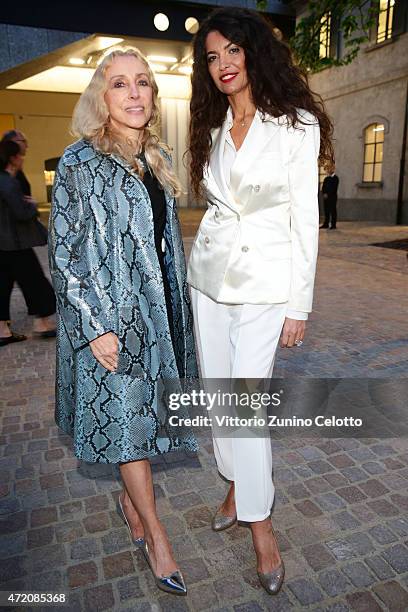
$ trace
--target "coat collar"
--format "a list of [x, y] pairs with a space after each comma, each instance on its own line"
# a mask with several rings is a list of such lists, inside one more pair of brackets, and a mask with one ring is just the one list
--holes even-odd
[[282, 123], [282, 118], [275, 118], [271, 116], [263, 116], [261, 112], [257, 109], [252, 123], [250, 127], [243, 143], [237, 154], [236, 159], [231, 169], [230, 182], [230, 191], [236, 195], [239, 191], [242, 181], [252, 165], [257, 163], [258, 156], [262, 154], [267, 149], [272, 138], [276, 137], [279, 127]]
[[96, 150], [92, 144], [88, 141], [84, 139], [80, 139], [67, 147], [65, 150], [62, 158], [64, 165], [69, 166], [77, 165], [82, 163], [87, 162], [96, 157], [103, 154]]
[[[110, 154], [99, 151], [88, 141], [84, 139], [81, 139], [68, 146], [65, 150], [62, 158], [64, 165], [69, 166], [77, 165], [91, 161], [92, 159], [104, 157], [113, 159], [115, 162], [123, 168], [137, 180], [148, 196], [148, 193], [142, 181], [130, 164], [126, 160], [115, 154]], [[174, 198], [165, 189], [165, 194], [167, 205], [171, 208], [174, 202]], [[163, 155], [167, 155], [164, 151]]]
[[[129, 173], [140, 185], [145, 194], [148, 199], [150, 198], [149, 194], [142, 180], [136, 171], [131, 164], [119, 156], [115, 154], [111, 153], [106, 155], [115, 161], [119, 165]], [[174, 205], [174, 197], [165, 189], [164, 191], [166, 202], [168, 208], [172, 209]]]
[[108, 157], [112, 158], [117, 163], [129, 172], [134, 173], [131, 165], [119, 156], [115, 154], [102, 152], [95, 148], [93, 144], [85, 139], [81, 139], [66, 148], [63, 157], [63, 161], [65, 165], [70, 166], [76, 165], [90, 161], [95, 158]]

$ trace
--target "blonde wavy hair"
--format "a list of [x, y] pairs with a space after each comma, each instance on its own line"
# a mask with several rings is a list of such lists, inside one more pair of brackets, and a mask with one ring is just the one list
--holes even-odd
[[[176, 197], [182, 193], [181, 185], [163, 151], [169, 152], [168, 146], [161, 142], [153, 130], [158, 125], [160, 117], [158, 101], [158, 87], [151, 69], [146, 58], [137, 48], [130, 48], [114, 50], [106, 56], [97, 68], [89, 84], [80, 97], [74, 110], [71, 129], [72, 133], [75, 137], [86, 139], [98, 150], [108, 154], [115, 153], [131, 164], [142, 179], [144, 174], [144, 167], [137, 157], [143, 150], [147, 162], [163, 188], [169, 191]], [[144, 128], [138, 151], [134, 149], [136, 145], [129, 139], [125, 139], [111, 129], [108, 108], [103, 97], [107, 90], [106, 71], [115, 58], [124, 56], [134, 57], [145, 63], [147, 76], [153, 92], [152, 109], [152, 114], [148, 124]]]

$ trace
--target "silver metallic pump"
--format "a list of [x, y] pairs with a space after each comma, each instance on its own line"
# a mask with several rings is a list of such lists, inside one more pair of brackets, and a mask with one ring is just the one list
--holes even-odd
[[235, 515], [231, 517], [223, 514], [218, 509], [212, 520], [211, 526], [214, 531], [221, 531], [227, 529], [236, 523], [238, 517]]
[[144, 542], [142, 549], [143, 553], [148, 564], [151, 570], [157, 587], [165, 592], [177, 595], [187, 595], [187, 589], [181, 572], [177, 570], [167, 576], [158, 576], [154, 573], [150, 558], [148, 546], [147, 542]]
[[276, 569], [271, 572], [267, 573], [262, 573], [258, 572], [258, 576], [261, 584], [264, 588], [269, 594], [274, 595], [278, 593], [283, 583], [285, 573], [285, 569], [283, 561]]

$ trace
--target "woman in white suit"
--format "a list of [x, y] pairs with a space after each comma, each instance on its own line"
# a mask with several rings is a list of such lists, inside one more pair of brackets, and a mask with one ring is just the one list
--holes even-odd
[[[194, 65], [192, 77], [190, 144], [192, 186], [197, 196], [204, 196], [208, 206], [193, 246], [189, 263], [188, 278], [191, 287], [198, 349], [203, 378], [271, 378], [277, 343], [284, 347], [301, 346], [305, 333], [305, 322], [311, 309], [318, 243], [318, 159], [329, 170], [333, 163], [332, 126], [321, 101], [310, 91], [305, 74], [294, 64], [288, 46], [276, 38], [268, 22], [255, 12], [246, 9], [226, 8], [216, 10], [202, 23], [194, 41]], [[213, 529], [226, 529], [238, 520], [250, 523], [261, 585], [271, 594], [278, 593], [283, 581], [284, 567], [273, 531], [270, 515], [274, 497], [270, 438], [229, 436], [214, 439], [214, 449], [219, 472], [232, 483], [226, 498], [213, 519]]]

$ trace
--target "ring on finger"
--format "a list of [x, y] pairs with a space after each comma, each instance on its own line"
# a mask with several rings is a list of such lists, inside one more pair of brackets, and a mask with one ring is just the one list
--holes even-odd
[[303, 344], [303, 341], [299, 339], [297, 340], [295, 340], [295, 345], [299, 347]]

